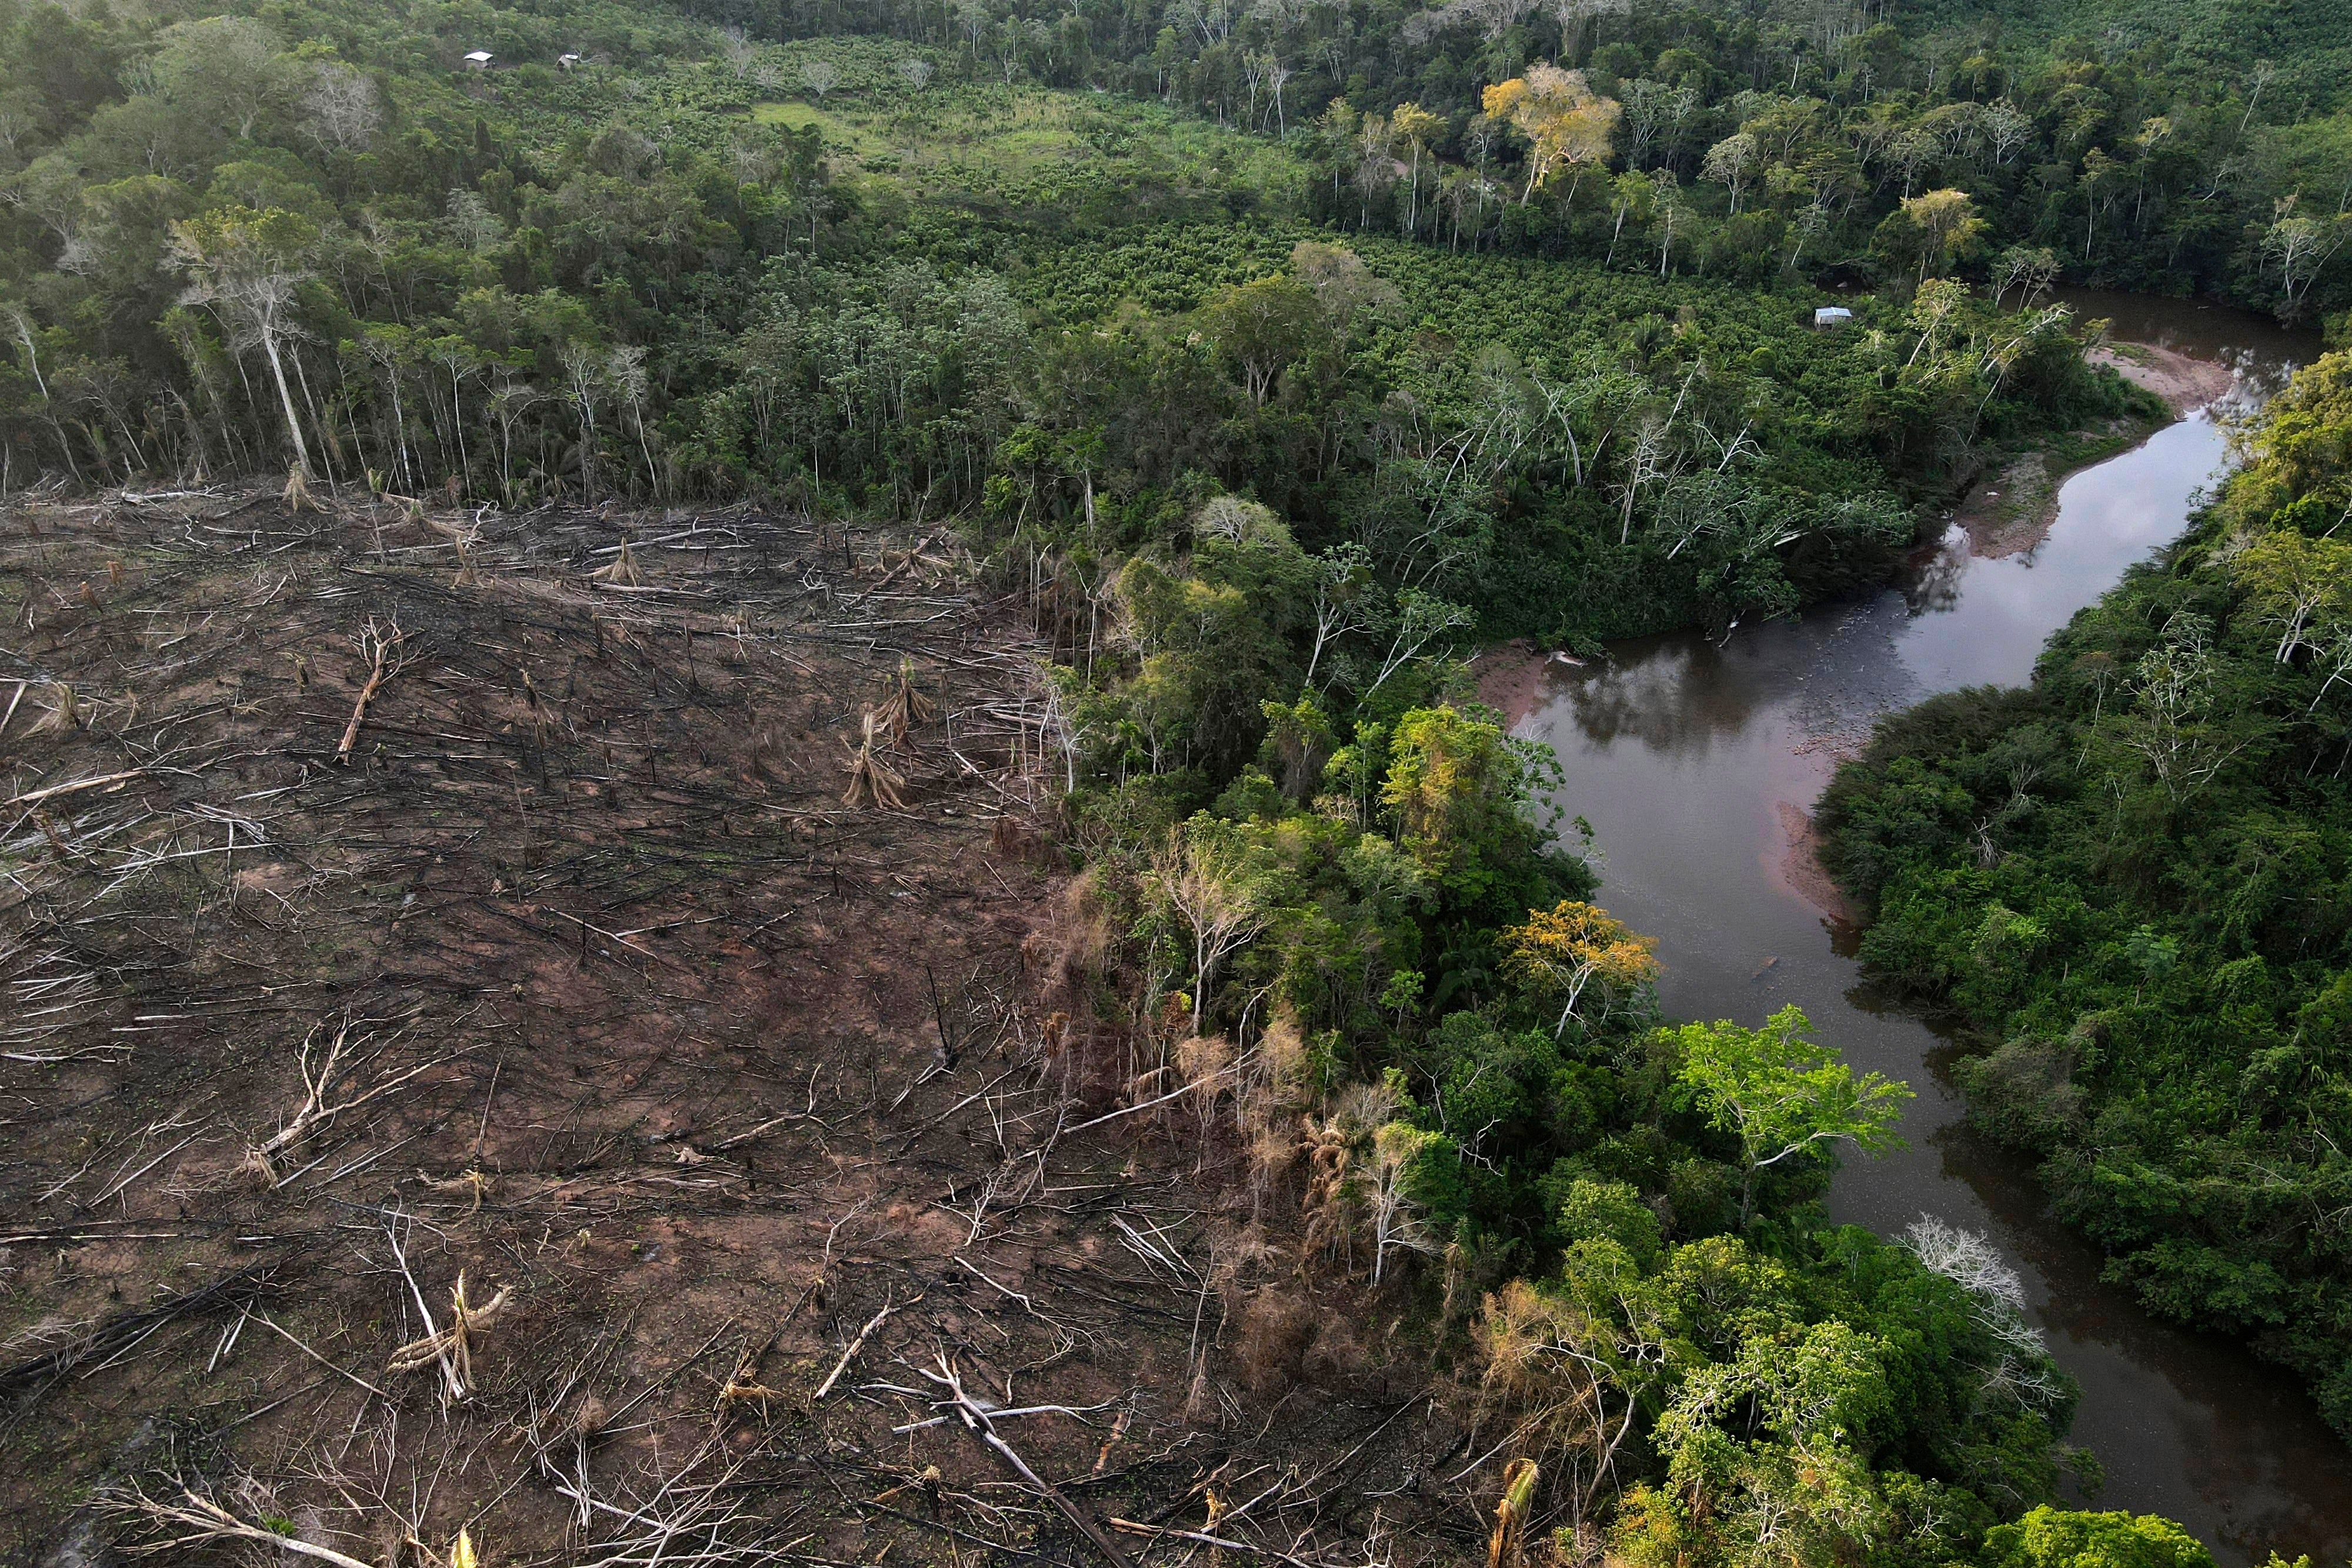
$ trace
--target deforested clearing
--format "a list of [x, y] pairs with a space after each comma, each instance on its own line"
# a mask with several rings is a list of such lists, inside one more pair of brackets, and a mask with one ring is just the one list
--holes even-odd
[[[871, 532], [768, 512], [439, 514], [368, 503], [293, 510], [271, 489], [26, 505], [0, 533], [0, 603], [27, 676], [2, 686], [6, 886], [0, 893], [7, 1297], [0, 1555], [42, 1561], [90, 1497], [131, 1539], [320, 1543], [314, 1561], [443, 1561], [462, 1527], [490, 1561], [634, 1561], [674, 1536], [680, 1562], [929, 1558], [1004, 1542], [1062, 1562], [1149, 1540], [1212, 1490], [1267, 1541], [1353, 1542], [1439, 1514], [1467, 1435], [1449, 1419], [1394, 1421], [1428, 1391], [1368, 1319], [1344, 1357], [1256, 1326], [1303, 1311], [1281, 1249], [1245, 1223], [1265, 1183], [1213, 1082], [1143, 1110], [1096, 1009], [1102, 944], [1084, 897], [1038, 851], [1053, 802], [1029, 622], [961, 558]], [[852, 751], [898, 783], [845, 802]]]

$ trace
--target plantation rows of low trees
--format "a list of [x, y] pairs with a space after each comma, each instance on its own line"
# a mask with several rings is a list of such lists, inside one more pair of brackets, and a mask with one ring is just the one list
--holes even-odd
[[[1016, 281], [914, 261], [869, 269], [813, 268], [777, 277], [751, 329], [733, 345], [734, 374], [694, 409], [688, 436], [711, 464], [754, 476], [805, 475], [881, 505], [978, 503], [995, 530], [1062, 550], [1098, 580], [1101, 561], [1181, 529], [1183, 509], [1208, 489], [1231, 488], [1274, 507], [1312, 547], [1390, 589], [1414, 589], [1475, 607], [1486, 630], [1584, 637], [1773, 614], [1880, 574], [1914, 537], [1913, 504], [1940, 492], [1977, 444], [2050, 421], [2122, 410], [2122, 391], [2083, 371], [2072, 323], [2062, 310], [1998, 317], [1938, 281], [1875, 333], [1817, 339], [1778, 301], [1552, 273], [1385, 245], [1364, 256], [1288, 229], [1191, 228], [1051, 247]], [[1097, 308], [1165, 287], [1199, 301], [1192, 309]]]
[[1294, 144], [1319, 166], [1318, 211], [1332, 220], [1446, 244], [1607, 256], [1761, 279], [1799, 271], [1859, 280], [1905, 269], [1924, 244], [1906, 204], [1929, 193], [1964, 198], [1986, 226], [1980, 247], [1997, 285], [2042, 275], [2162, 293], [2212, 292], [2304, 318], [2352, 302], [2352, 23], [2337, 6], [2160, 6], [2108, 26], [2057, 5], [2012, 6], [2005, 17], [1950, 5], [1638, 4], [1626, 0], [1449, 0], [1428, 6], [1177, 0], [1154, 5], [1046, 6], [1009, 0], [693, 0], [696, 12], [772, 38], [863, 30], [919, 43], [967, 78], [1115, 88], [1160, 97]]
[[[1814, 334], [1802, 296], [1360, 235], [1350, 248], [1298, 215], [1202, 214], [1079, 236], [1032, 214], [1221, 178], [1251, 143], [1228, 131], [1172, 172], [1134, 147], [1135, 115], [1050, 100], [1088, 151], [1017, 200], [838, 170], [821, 127], [751, 117], [760, 78], [790, 59], [677, 20], [655, 33], [593, 6], [531, 18], [517, 51], [610, 42], [564, 75], [534, 62], [497, 74], [436, 68], [461, 44], [510, 36], [451, 16], [425, 37], [326, 5], [277, 15], [101, 25], [9, 0], [10, 204], [0, 209], [0, 486], [52, 476], [90, 485], [293, 469], [305, 481], [521, 507], [547, 499], [665, 501], [763, 490], [849, 509], [982, 511], [999, 534], [1045, 539], [1085, 570], [1170, 530], [1211, 489], [1273, 505], [1309, 546], [1379, 585], [1480, 612], [1487, 632], [1581, 638], [1770, 615], [1879, 575], [1981, 446], [2129, 407], [2119, 382], [2083, 370], [2064, 310], [1988, 300], [1939, 276], [1861, 307], [1862, 330]], [[910, 85], [874, 47], [799, 53], [802, 89], [819, 99]], [[1003, 88], [958, 89], [953, 113], [1019, 118], [1032, 103]]]

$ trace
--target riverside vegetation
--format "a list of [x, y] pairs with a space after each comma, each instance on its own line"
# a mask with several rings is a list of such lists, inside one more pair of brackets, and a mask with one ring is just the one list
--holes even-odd
[[2052, 639], [2029, 689], [1954, 693], [1885, 722], [1864, 758], [1843, 770], [1824, 800], [1834, 865], [1874, 910], [1864, 956], [1895, 979], [1949, 1002], [1979, 1030], [1982, 1047], [1958, 1068], [1979, 1119], [1998, 1135], [2036, 1152], [2058, 1207], [2111, 1253], [2110, 1272], [2166, 1317], [2240, 1337], [2302, 1374], [2336, 1429], [2352, 1433], [2352, 1334], [2347, 1272], [2347, 967], [2342, 909], [2352, 548], [2337, 538], [2352, 501], [2352, 361], [2338, 352], [2305, 370], [2238, 438], [2245, 460], [2184, 539]]
[[[702, 13], [559, 3], [529, 10], [301, 4], [75, 13], [0, 0], [0, 486], [287, 476], [288, 502], [371, 496], [421, 514], [430, 501], [508, 526], [535, 507], [694, 507], [748, 494], [819, 513], [953, 524], [993, 581], [1019, 596], [1049, 663], [1020, 760], [1050, 784], [1045, 824], [1075, 870], [1044, 1035], [1110, 1072], [1131, 1105], [1181, 1102], [1173, 1136], [1232, 1173], [1233, 1256], [1357, 1293], [1410, 1322], [1390, 1352], [1456, 1390], [1480, 1508], [1526, 1460], [1494, 1552], [1636, 1563], [2198, 1563], [2207, 1559], [2178, 1527], [2058, 1506], [2062, 1485], [2095, 1492], [2096, 1457], [2067, 1449], [2074, 1390], [2025, 1321], [2021, 1291], [1979, 1238], [1928, 1220], [1891, 1241], [1827, 1222], [1818, 1203], [1837, 1150], [1878, 1149], [1907, 1090], [1851, 1071], [1793, 1009], [1762, 1020], [1679, 1023], [1657, 1016], [1648, 946], [1596, 904], [1599, 879], [1541, 805], [1557, 765], [1470, 701], [1460, 657], [1477, 639], [1530, 632], [1567, 643], [1696, 622], [1724, 632], [1881, 578], [1990, 446], [2147, 415], [2146, 397], [2084, 364], [2084, 325], [2042, 298], [2060, 275], [2142, 282], [2183, 269], [2212, 287], [2311, 316], [2343, 301], [2332, 50], [2324, 15], [2284, 34], [2293, 63], [2173, 68], [2127, 38], [2009, 39], [1930, 8], [1258, 7], [1032, 15], [979, 5]], [[1301, 1289], [1235, 1263], [1204, 1277], [1195, 1312], [1195, 1397], [1214, 1409], [1200, 1324], [1213, 1286], [1270, 1394], [1297, 1372]], [[2219, 617], [2178, 622], [2180, 757], [2205, 758]], [[2275, 679], [2335, 646], [2316, 600]], [[1878, 286], [1843, 298], [1858, 319], [1811, 329], [1822, 281]]]

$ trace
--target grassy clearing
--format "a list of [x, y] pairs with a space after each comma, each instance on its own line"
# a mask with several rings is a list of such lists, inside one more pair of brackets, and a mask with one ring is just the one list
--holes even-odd
[[[501, 88], [505, 107], [525, 125], [530, 140], [551, 151], [584, 126], [620, 122], [669, 145], [723, 160], [747, 129], [819, 130], [836, 175], [876, 185], [898, 197], [966, 204], [978, 198], [1029, 206], [1079, 200], [1091, 190], [1124, 191], [1139, 183], [1213, 188], [1229, 204], [1284, 216], [1304, 211], [1308, 170], [1286, 147], [1149, 100], [1077, 90], [932, 79], [918, 89], [898, 73], [900, 64], [924, 57], [906, 47], [869, 38], [825, 38], [768, 47], [740, 74], [727, 61], [676, 61], [651, 72], [591, 71], [576, 78], [519, 73]], [[829, 68], [835, 84], [821, 95], [803, 80], [811, 67]]]
[[978, 193], [1049, 201], [1075, 183], [1117, 186], [1140, 179], [1197, 183], [1241, 193], [1258, 210], [1292, 213], [1302, 209], [1307, 166], [1281, 147], [1153, 104], [1054, 89], [933, 88], [919, 101], [813, 103], [801, 99], [759, 101], [744, 116], [751, 123], [799, 131], [816, 126], [839, 172], [879, 181], [908, 199], [955, 200]]

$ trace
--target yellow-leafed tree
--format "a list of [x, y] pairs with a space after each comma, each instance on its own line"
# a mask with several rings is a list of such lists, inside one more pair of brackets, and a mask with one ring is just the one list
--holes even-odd
[[1530, 67], [1524, 75], [1486, 88], [1481, 105], [1488, 117], [1509, 123], [1528, 143], [1528, 177], [1520, 200], [1523, 206], [1543, 181], [1564, 165], [1579, 170], [1601, 164], [1609, 156], [1612, 133], [1622, 112], [1618, 101], [1593, 93], [1582, 72], [1540, 64]]
[[1529, 993], [1563, 1003], [1554, 1035], [1560, 1035], [1585, 997], [1597, 984], [1602, 996], [1612, 996], [1654, 978], [1660, 967], [1654, 956], [1655, 939], [1637, 935], [1598, 905], [1565, 899], [1549, 911], [1531, 911], [1527, 923], [1507, 929], [1502, 937], [1506, 974]]

